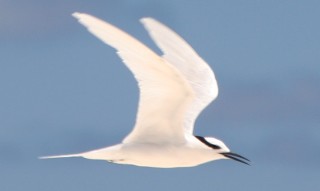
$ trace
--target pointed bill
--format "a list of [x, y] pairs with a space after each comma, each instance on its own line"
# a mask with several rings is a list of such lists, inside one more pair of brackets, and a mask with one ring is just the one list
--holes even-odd
[[252, 162], [250, 160], [238, 154], [230, 152], [226, 152], [228, 153], [220, 153], [223, 155], [227, 158], [240, 162], [245, 164], [249, 165], [251, 164], [248, 162]]

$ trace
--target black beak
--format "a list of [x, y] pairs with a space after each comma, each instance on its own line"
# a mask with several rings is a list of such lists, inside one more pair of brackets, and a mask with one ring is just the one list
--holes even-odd
[[250, 160], [238, 154], [230, 152], [225, 152], [227, 153], [219, 153], [230, 159], [232, 159], [239, 162], [249, 165], [250, 165], [249, 162], [252, 162]]

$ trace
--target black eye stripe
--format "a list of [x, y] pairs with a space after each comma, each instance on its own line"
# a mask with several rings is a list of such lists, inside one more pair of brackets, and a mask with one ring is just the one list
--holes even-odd
[[217, 145], [215, 145], [209, 142], [203, 137], [199, 136], [195, 136], [197, 139], [209, 147], [215, 149], [221, 149], [221, 147]]

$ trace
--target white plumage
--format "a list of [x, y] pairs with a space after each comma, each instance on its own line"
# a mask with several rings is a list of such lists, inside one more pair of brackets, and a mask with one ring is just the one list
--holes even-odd
[[149, 33], [151, 37], [163, 52], [162, 56], [158, 55], [142, 43], [128, 34], [112, 25], [90, 15], [82, 13], [74, 13], [73, 16], [95, 36], [116, 50], [118, 54], [137, 80], [140, 92], [140, 98], [135, 126], [130, 134], [123, 140], [121, 144], [92, 151], [77, 154], [42, 157], [43, 158], [82, 157], [90, 159], [105, 160], [116, 163], [165, 168], [195, 166], [213, 160], [225, 158], [230, 158], [247, 164], [246, 158], [231, 152], [222, 141], [213, 138], [194, 136], [193, 131], [195, 120], [204, 108], [218, 96], [218, 86], [213, 72], [207, 64], [192, 48], [189, 44], [173, 31], [159, 22], [151, 18], [143, 18], [141, 21]]

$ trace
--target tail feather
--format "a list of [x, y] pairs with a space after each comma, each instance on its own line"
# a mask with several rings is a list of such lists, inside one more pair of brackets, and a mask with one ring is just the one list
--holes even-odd
[[48, 156], [44, 156], [38, 158], [40, 159], [49, 159], [60, 158], [75, 157], [82, 157], [82, 155], [80, 154], [68, 154], [64, 155], [60, 155]]
[[118, 159], [121, 152], [118, 151], [120, 150], [122, 145], [113, 145], [115, 146], [107, 147], [103, 148], [89, 151], [75, 154], [56, 155], [50, 156], [43, 156], [38, 158], [41, 159], [49, 159], [58, 158], [77, 157], [82, 157], [87, 159], [98, 160], [109, 160]]

